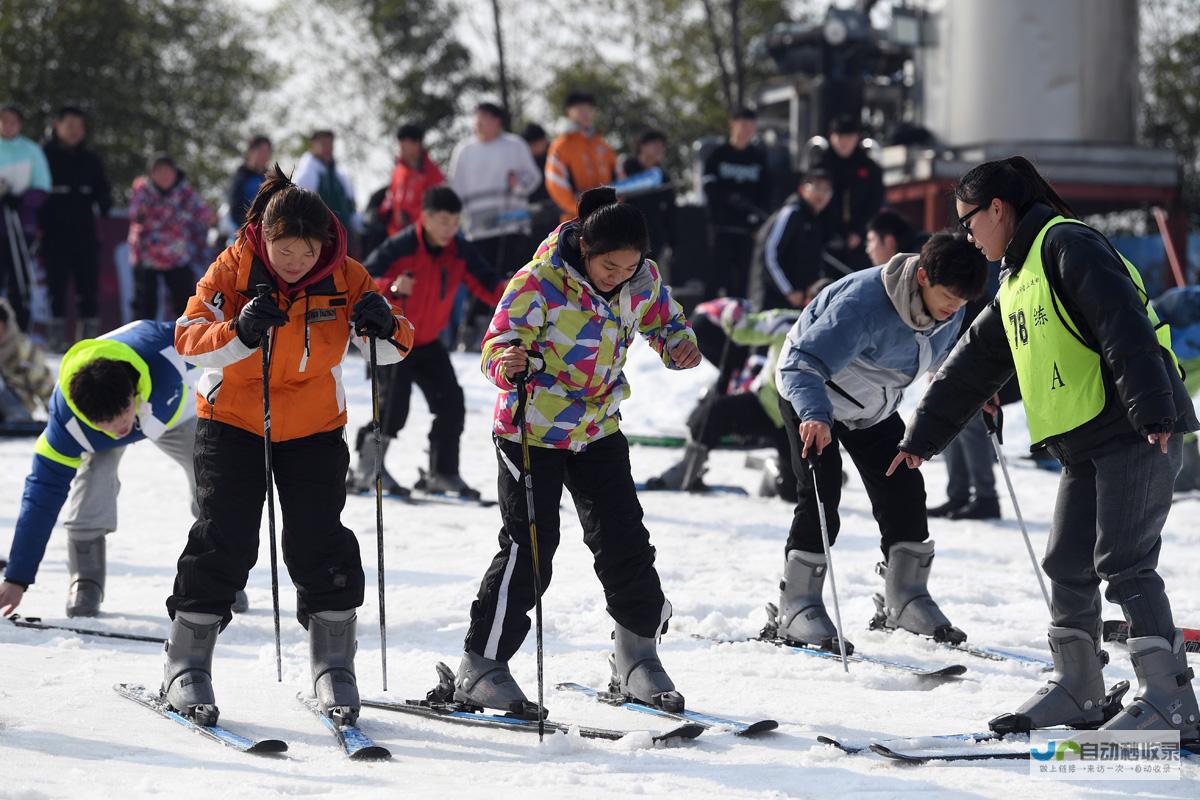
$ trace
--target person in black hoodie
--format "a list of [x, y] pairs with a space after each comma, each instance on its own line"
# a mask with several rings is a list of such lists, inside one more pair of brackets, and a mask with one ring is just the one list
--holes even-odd
[[[912, 469], [941, 450], [1014, 373], [1020, 385], [1033, 447], [1046, 449], [1062, 463], [1063, 471], [1043, 566], [1052, 583], [1049, 640], [1056, 671], [1049, 683], [1015, 712], [998, 717], [989, 724], [997, 733], [1063, 725], [1122, 730], [1178, 730], [1182, 741], [1200, 738], [1200, 716], [1183, 645], [1157, 565], [1174, 482], [1182, 461], [1182, 434], [1200, 427], [1170, 344], [1170, 332], [1149, 304], [1139, 273], [1100, 233], [1080, 222], [1028, 160], [1016, 156], [980, 165], [964, 175], [954, 191], [959, 221], [989, 260], [1004, 259], [1000, 290], [952, 351], [909, 422], [888, 475], [904, 462]], [[1127, 643], [1140, 686], [1134, 702], [1118, 712], [1119, 699], [1106, 703], [1101, 635], [1101, 579], [1108, 600], [1121, 606], [1130, 629]]]
[[[93, 338], [100, 333], [98, 298], [99, 243], [96, 231], [95, 214], [108, 215], [112, 205], [111, 189], [101, 160], [97, 154], [86, 146], [86, 116], [81, 108], [65, 105], [56, 114], [51, 131], [43, 147], [51, 173], [52, 190], [40, 213], [40, 223], [43, 231], [42, 250], [51, 302], [50, 347], [61, 352], [79, 338]], [[73, 277], [78, 328], [69, 337], [66, 328], [69, 283]]]
[[273, 148], [271, 140], [266, 135], [255, 135], [248, 142], [244, 155], [244, 160], [232, 177], [227, 192], [230, 220], [235, 231], [241, 227], [259, 189], [265, 180], [266, 171], [272, 160]]
[[790, 196], [781, 208], [773, 214], [761, 228], [756, 237], [750, 282], [750, 297], [757, 310], [804, 307], [806, 299], [805, 289], [823, 277], [831, 277], [822, 259], [824, 244], [819, 216], [830, 200], [832, 189], [829, 174], [819, 169], [812, 169], [805, 175], [796, 193]]
[[713, 274], [708, 288], [710, 297], [722, 293], [731, 297], [745, 296], [754, 248], [754, 232], [768, 216], [769, 191], [766, 156], [760, 148], [751, 145], [757, 126], [757, 113], [750, 109], [742, 109], [733, 117], [727, 142], [716, 147], [704, 162], [702, 184], [708, 206], [713, 233]]
[[857, 116], [845, 115], [834, 119], [829, 136], [830, 146], [819, 159], [818, 166], [830, 175], [833, 185], [833, 196], [822, 218], [830, 253], [854, 268], [864, 268], [872, 265], [864, 250], [868, 223], [881, 209], [884, 198], [884, 188], [881, 169], [862, 146], [862, 123]]

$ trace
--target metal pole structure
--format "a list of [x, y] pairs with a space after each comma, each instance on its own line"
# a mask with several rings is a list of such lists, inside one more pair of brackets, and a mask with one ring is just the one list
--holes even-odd
[[817, 504], [822, 541], [833, 600], [839, 649], [844, 671], [848, 674], [848, 662], [835, 578], [832, 560], [825, 508], [820, 496], [816, 466], [817, 456], [808, 458], [808, 464], [812, 480], [814, 493]]
[[[264, 423], [263, 435], [268, 518], [273, 614], [277, 676], [277, 682], [282, 682], [279, 598], [276, 535], [274, 503], [269, 380], [270, 380], [270, 353], [273, 336], [268, 332], [259, 344], [262, 350], [262, 388]], [[260, 284], [255, 288], [259, 297], [271, 295], [270, 285]]]
[[1053, 616], [1053, 610], [1049, 593], [1045, 584], [1041, 568], [1036, 557], [1019, 505], [1013, 485], [1011, 481], [1005, 457], [1000, 444], [1000, 429], [995, 419], [987, 411], [983, 412], [985, 423], [1007, 487], [1030, 560], [1036, 576], [1048, 610]]

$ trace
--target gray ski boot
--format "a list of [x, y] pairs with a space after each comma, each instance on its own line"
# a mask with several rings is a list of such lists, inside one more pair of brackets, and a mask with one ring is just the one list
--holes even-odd
[[447, 474], [430, 471], [419, 470], [419, 477], [414, 487], [419, 491], [434, 494], [442, 494], [460, 497], [465, 499], [478, 500], [481, 496], [480, 492], [466, 484], [459, 474]]
[[165, 701], [180, 714], [191, 719], [198, 725], [215, 725], [219, 717], [211, 677], [213, 653], [220, 628], [221, 616], [212, 614], [178, 611], [175, 616], [165, 648], [164, 678], [161, 691]]
[[538, 718], [537, 704], [529, 701], [511, 673], [507, 663], [483, 657], [467, 650], [463, 655], [455, 680], [454, 701], [474, 706], [501, 710], [521, 719], [534, 720]]
[[610, 691], [665, 710], [678, 713], [684, 710], [684, 698], [676, 689], [658, 657], [655, 637], [642, 637], [615, 622], [614, 638], [614, 653], [610, 655], [610, 665], [612, 672]]
[[[647, 488], [653, 490], [683, 490], [695, 492], [705, 491], [706, 487], [703, 481], [709, 449], [703, 445], [689, 440], [686, 445], [683, 458], [660, 475], [651, 478], [646, 481]], [[692, 473], [690, 483], [685, 486], [689, 469]]]
[[[784, 576], [780, 584], [780, 603], [775, 617], [776, 625], [775, 635], [791, 643], [818, 647], [833, 652], [840, 652], [836, 628], [823, 603], [823, 586], [827, 570], [827, 560], [824, 554], [792, 550], [787, 553]], [[846, 640], [845, 647], [848, 655], [854, 651], [852, 643]]]
[[67, 617], [94, 617], [99, 615], [104, 593], [106, 573], [106, 539], [103, 531], [98, 531], [99, 535], [94, 537], [90, 531], [84, 539], [68, 535], [69, 579], [69, 588], [66, 610]]
[[[354, 493], [373, 493], [375, 489], [376, 448], [372, 434], [368, 432], [358, 449], [358, 465], [350, 470], [346, 478], [347, 491]], [[390, 474], [384, 465], [381, 476], [382, 489], [385, 494], [405, 498], [410, 496], [410, 490], [400, 485]], [[382, 441], [382, 459], [386, 462], [386, 454], [393, 440], [393, 437], [384, 437]]]
[[935, 641], [956, 644], [966, 642], [966, 634], [952, 625], [929, 594], [927, 585], [934, 554], [934, 542], [930, 540], [922, 543], [903, 542], [892, 545], [886, 562], [878, 562], [876, 572], [885, 579], [885, 594], [874, 596], [877, 611], [869, 626], [873, 629], [904, 629], [916, 634], [932, 637]]
[[1107, 654], [1101, 650], [1093, 636], [1080, 629], [1051, 626], [1047, 635], [1054, 664], [1054, 673], [1042, 687], [1014, 713], [1000, 715], [989, 722], [989, 729], [1001, 735], [1057, 726], [1068, 726], [1078, 728], [1095, 728], [1104, 722], [1107, 703], [1102, 669], [1107, 662]]
[[356, 610], [346, 610], [317, 612], [308, 617], [311, 670], [314, 692], [322, 713], [338, 724], [352, 725], [356, 723], [361, 707], [354, 668], [354, 659], [357, 645], [356, 636]]
[[1134, 700], [1102, 727], [1106, 730], [1179, 730], [1181, 742], [1185, 743], [1200, 740], [1200, 711], [1192, 684], [1194, 673], [1187, 663], [1183, 631], [1176, 629], [1173, 643], [1157, 636], [1129, 638], [1127, 643], [1132, 663], [1139, 682], [1139, 690]]

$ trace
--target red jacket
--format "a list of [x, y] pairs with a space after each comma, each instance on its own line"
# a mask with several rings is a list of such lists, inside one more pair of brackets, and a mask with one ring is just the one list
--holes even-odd
[[[423, 226], [416, 224], [389, 238], [371, 253], [364, 265], [374, 278], [381, 294], [392, 302], [394, 308], [415, 326], [414, 347], [432, 343], [447, 326], [460, 285], [465, 283], [470, 292], [493, 308], [499, 301], [506, 282], [480, 254], [478, 250], [459, 233], [447, 246], [435, 253], [425, 244]], [[407, 299], [392, 294], [390, 287], [397, 278], [411, 271], [414, 281], [413, 294]]]
[[443, 174], [426, 152], [423, 156], [423, 163], [417, 168], [412, 167], [402, 160], [398, 159], [394, 168], [390, 185], [380, 208], [380, 213], [387, 221], [387, 233], [391, 237], [421, 218], [423, 195], [427, 189], [440, 185], [445, 181]]

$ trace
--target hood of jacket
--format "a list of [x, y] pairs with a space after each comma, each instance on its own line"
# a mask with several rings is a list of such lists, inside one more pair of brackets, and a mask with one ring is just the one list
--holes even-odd
[[269, 259], [260, 223], [255, 223], [247, 226], [245, 236], [255, 255], [266, 267], [276, 285], [277, 289], [285, 294], [289, 299], [297, 297], [303, 290], [329, 277], [338, 266], [347, 258], [347, 238], [345, 229], [335, 215], [330, 212], [334, 235], [331, 240], [323, 245], [317, 261], [309, 272], [294, 283], [289, 283], [276, 272]]
[[900, 317], [907, 325], [915, 330], [924, 331], [932, 329], [937, 322], [925, 307], [917, 276], [920, 255], [900, 253], [895, 256], [881, 268], [881, 279], [888, 297]]

